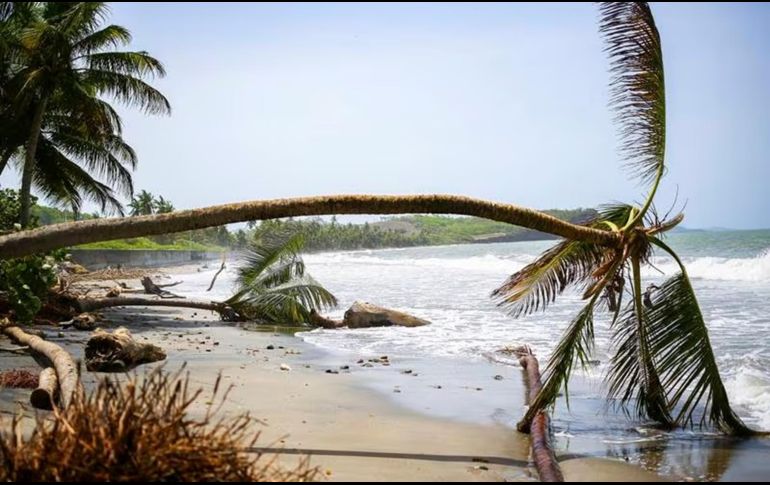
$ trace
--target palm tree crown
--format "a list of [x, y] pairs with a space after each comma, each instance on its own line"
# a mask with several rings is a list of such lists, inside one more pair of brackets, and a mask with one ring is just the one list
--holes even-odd
[[[17, 127], [7, 133], [3, 143], [2, 157], [18, 155], [22, 171], [22, 225], [29, 219], [29, 195], [33, 185], [57, 202], [79, 206], [83, 195], [120, 213], [121, 206], [114, 196], [113, 188], [130, 197], [133, 190], [130, 172], [136, 165], [136, 154], [122, 139], [120, 118], [107, 100], [137, 107], [150, 114], [170, 113], [169, 101], [142, 78], [164, 76], [165, 72], [160, 62], [146, 53], [116, 50], [130, 42], [131, 36], [125, 28], [115, 25], [102, 26], [108, 12], [106, 4], [101, 2], [49, 2], [12, 5], [4, 8], [11, 18], [24, 19], [9, 24], [19, 27], [5, 29], [8, 48], [0, 52], [6, 66], [3, 82], [8, 108], [2, 112], [2, 123]], [[93, 175], [105, 179], [106, 183], [98, 182]]]
[[[682, 261], [661, 237], [683, 219], [681, 214], [668, 221], [658, 220], [652, 203], [665, 170], [665, 87], [661, 41], [650, 7], [645, 2], [606, 2], [601, 5], [600, 31], [604, 37], [611, 63], [611, 104], [616, 111], [620, 129], [622, 155], [631, 173], [652, 184], [643, 206], [619, 205], [605, 207], [589, 226], [618, 234], [620, 243], [614, 246], [602, 246], [592, 242], [567, 240], [547, 251], [534, 262], [509, 278], [492, 296], [515, 317], [544, 309], [568, 288], [580, 288], [586, 303], [569, 325], [548, 362], [544, 387], [518, 427], [525, 430], [538, 412], [554, 403], [562, 387], [566, 388], [574, 365], [586, 367], [594, 344], [594, 314], [602, 310], [610, 312], [614, 352], [607, 377], [609, 397], [625, 409], [633, 408], [639, 417], [652, 419], [668, 427], [677, 425], [710, 424], [730, 433], [747, 434], [751, 432], [731, 408], [710, 344], [707, 328]], [[679, 264], [680, 273], [670, 278], [659, 288], [643, 289], [641, 266], [648, 263], [656, 249], [665, 252]]]

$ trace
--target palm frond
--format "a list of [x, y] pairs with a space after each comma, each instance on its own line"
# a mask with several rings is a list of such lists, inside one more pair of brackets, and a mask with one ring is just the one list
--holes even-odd
[[123, 215], [123, 205], [116, 197], [111, 187], [95, 179], [86, 171], [60, 151], [49, 141], [42, 136], [39, 143], [34, 174], [34, 182], [36, 187], [43, 192], [46, 198], [58, 205], [66, 206], [76, 212], [80, 211], [84, 197], [98, 204], [102, 212], [113, 213]]
[[657, 367], [661, 370], [662, 382], [667, 390], [670, 406], [677, 412], [676, 419], [682, 426], [694, 425], [696, 412], [701, 414], [697, 425], [714, 425], [726, 433], [744, 435], [752, 433], [732, 409], [722, 381], [710, 341], [707, 327], [685, 268], [676, 254], [664, 242], [653, 242], [668, 252], [680, 266], [681, 272], [667, 280], [651, 297], [651, 306], [648, 312], [651, 351], [655, 354]]
[[611, 92], [610, 105], [616, 112], [620, 126], [621, 150], [628, 166], [634, 175], [649, 183], [664, 169], [666, 118], [664, 70], [660, 37], [649, 5], [645, 2], [602, 2], [600, 8], [601, 14], [599, 29], [604, 38], [611, 65]]
[[[49, 133], [47, 137], [58, 149], [77, 159], [87, 167], [89, 171], [104, 179], [118, 190], [129, 196], [133, 193], [133, 178], [131, 172], [124, 166], [124, 162], [132, 168], [136, 163], [136, 159], [132, 149], [118, 137], [110, 136], [100, 140], [95, 140], [84, 137], [80, 134], [62, 130]], [[116, 153], [122, 157], [128, 157], [122, 160], [115, 156]]]
[[171, 108], [169, 101], [161, 92], [142, 80], [132, 76], [121, 73], [94, 69], [89, 69], [82, 72], [83, 81], [85, 85], [92, 86], [101, 94], [111, 96], [127, 106], [135, 106], [149, 114], [170, 114]]
[[249, 284], [253, 281], [258, 279], [268, 268], [283, 260], [296, 258], [302, 250], [304, 246], [304, 237], [300, 234], [290, 234], [274, 234], [251, 243], [248, 248], [244, 256], [245, 262], [239, 270], [239, 276], [238, 280], [239, 284]]
[[280, 324], [287, 323], [307, 323], [311, 310], [321, 311], [337, 306], [337, 300], [331, 293], [313, 279], [307, 275], [302, 278], [295, 279], [287, 283], [257, 292], [240, 292], [227, 303], [241, 313], [250, 317]]
[[613, 326], [613, 343], [615, 353], [611, 361], [608, 377], [608, 397], [616, 400], [619, 407], [627, 412], [633, 406], [636, 415], [640, 418], [650, 418], [667, 427], [671, 427], [674, 421], [670, 413], [665, 393], [657, 366], [649, 332], [649, 321], [642, 301], [639, 259], [633, 258], [633, 298]]
[[103, 52], [90, 54], [86, 55], [83, 59], [89, 69], [113, 72], [131, 76], [144, 76], [161, 77], [165, 76], [166, 72], [161, 62], [142, 50], [138, 52]]
[[129, 44], [132, 39], [130, 31], [122, 26], [114, 25], [109, 25], [101, 29], [91, 33], [73, 45], [73, 53], [77, 55], [87, 55], [100, 50], [119, 47]]
[[567, 240], [560, 243], [543, 253], [538, 259], [510, 277], [506, 282], [492, 293], [492, 297], [498, 301], [498, 305], [505, 307], [512, 316], [516, 318], [545, 308], [570, 286], [586, 286], [591, 282], [594, 271], [606, 258], [607, 248], [591, 243]]
[[588, 366], [588, 362], [594, 346], [594, 312], [598, 297], [598, 293], [581, 310], [569, 326], [562, 337], [549, 360], [544, 375], [544, 383], [535, 400], [531, 402], [522, 422], [530, 423], [537, 413], [554, 404], [562, 388], [564, 388], [568, 406], [569, 398], [568, 382], [573, 368], [578, 362], [585, 370]]

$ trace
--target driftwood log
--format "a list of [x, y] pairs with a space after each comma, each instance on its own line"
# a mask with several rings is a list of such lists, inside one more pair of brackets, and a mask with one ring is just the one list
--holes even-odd
[[87, 370], [94, 372], [126, 372], [140, 365], [166, 359], [166, 353], [159, 347], [152, 344], [137, 342], [126, 328], [120, 328], [111, 333], [99, 330], [87, 341], [85, 349], [85, 361]]
[[[563, 482], [564, 478], [556, 458], [550, 442], [550, 422], [548, 414], [544, 411], [540, 411], [534, 417], [528, 429], [520, 424], [519, 431], [530, 434], [533, 461], [542, 482]], [[522, 347], [515, 351], [521, 365], [524, 370], [528, 403], [534, 401], [542, 388], [542, 384], [538, 361], [529, 347]]]
[[51, 342], [46, 341], [38, 336], [29, 334], [25, 332], [20, 328], [16, 326], [2, 326], [2, 332], [18, 343], [29, 347], [31, 351], [41, 356], [47, 361], [51, 363], [56, 372], [60, 388], [60, 404], [62, 408], [67, 408], [77, 392], [82, 392], [82, 385], [79, 378], [77, 366], [69, 353], [59, 346]]
[[58, 390], [58, 381], [55, 369], [50, 367], [41, 370], [38, 387], [30, 394], [30, 402], [32, 406], [38, 409], [48, 410], [52, 410], [55, 406]]
[[83, 312], [91, 312], [107, 308], [130, 306], [161, 307], [186, 308], [191, 309], [206, 310], [218, 313], [223, 321], [231, 322], [242, 321], [242, 317], [230, 306], [225, 303], [219, 302], [213, 302], [165, 299], [157, 300], [153, 300], [142, 297], [116, 297], [114, 298], [88, 298], [72, 300], [71, 303], [77, 307], [78, 311]]
[[215, 274], [213, 277], [211, 282], [206, 292], [210, 292], [213, 288], [216, 282], [218, 277], [226, 268], [226, 260], [223, 256], [223, 260], [219, 269]]
[[[155, 295], [161, 298], [176, 298], [183, 299], [184, 297], [173, 293], [163, 289], [163, 285], [156, 285], [150, 277], [146, 276], [140, 279], [140, 281], [144, 289], [146, 294], [150, 294]], [[175, 286], [175, 284], [171, 284], [170, 286]]]

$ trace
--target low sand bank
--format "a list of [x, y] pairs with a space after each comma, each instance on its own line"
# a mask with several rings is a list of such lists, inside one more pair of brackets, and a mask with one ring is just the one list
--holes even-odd
[[[167, 369], [175, 370], [185, 363], [194, 384], [209, 389], [219, 373], [233, 388], [224, 410], [233, 413], [247, 411], [262, 421], [260, 446], [288, 452], [281, 458], [289, 463], [297, 462], [296, 454], [309, 454], [313, 465], [319, 467], [329, 479], [343, 481], [363, 480], [534, 481], [538, 478], [528, 462], [529, 439], [507, 426], [494, 423], [482, 424], [420, 413], [415, 406], [402, 407], [382, 393], [372, 389], [372, 379], [392, 388], [394, 393], [413, 394], [413, 399], [424, 400], [424, 408], [440, 407], [441, 401], [467, 399], [469, 413], [474, 401], [469, 396], [484, 394], [474, 389], [454, 388], [450, 380], [429, 395], [430, 383], [414, 375], [431, 363], [391, 360], [388, 365], [361, 366], [353, 362], [328, 355], [292, 336], [250, 331], [220, 323], [214, 315], [184, 310], [137, 307], [106, 312], [104, 328], [127, 326], [139, 340], [147, 340], [162, 346], [168, 352]], [[562, 462], [567, 480], [656, 480], [656, 476], [622, 462], [572, 456]], [[77, 357], [82, 357], [83, 343], [88, 336], [86, 332], [48, 330], [49, 338], [63, 345]], [[3, 412], [16, 412], [19, 403], [26, 404], [28, 392], [3, 389], [0, 400]], [[0, 366], [6, 368], [22, 366], [36, 368], [30, 357], [4, 353], [0, 359]], [[520, 380], [506, 377], [496, 388], [491, 386], [484, 392], [505, 392], [523, 396]], [[521, 398], [511, 399], [515, 413], [521, 406]], [[281, 370], [281, 364], [290, 366], [291, 371]], [[92, 381], [94, 374], [87, 374], [85, 381]], [[9, 414], [3, 414], [3, 422], [7, 425]], [[444, 369], [447, 380], [453, 372]], [[390, 375], [384, 380], [375, 376]]]

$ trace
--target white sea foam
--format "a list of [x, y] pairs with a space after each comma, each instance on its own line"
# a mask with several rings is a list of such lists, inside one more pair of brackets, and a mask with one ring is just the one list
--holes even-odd
[[756, 421], [755, 426], [759, 429], [770, 429], [770, 375], [754, 367], [742, 365], [734, 371], [734, 375], [726, 380], [725, 385], [732, 404], [747, 409]]
[[[770, 282], [770, 250], [765, 250], [758, 256], [751, 258], [734, 258], [712, 257], [685, 258], [684, 262], [689, 275], [694, 279], [735, 281], [760, 282]], [[666, 257], [654, 259], [654, 265], [666, 274], [672, 274], [678, 271], [678, 267], [673, 259]], [[652, 269], [648, 269], [644, 272], [649, 276], [654, 276], [659, 273]]]

